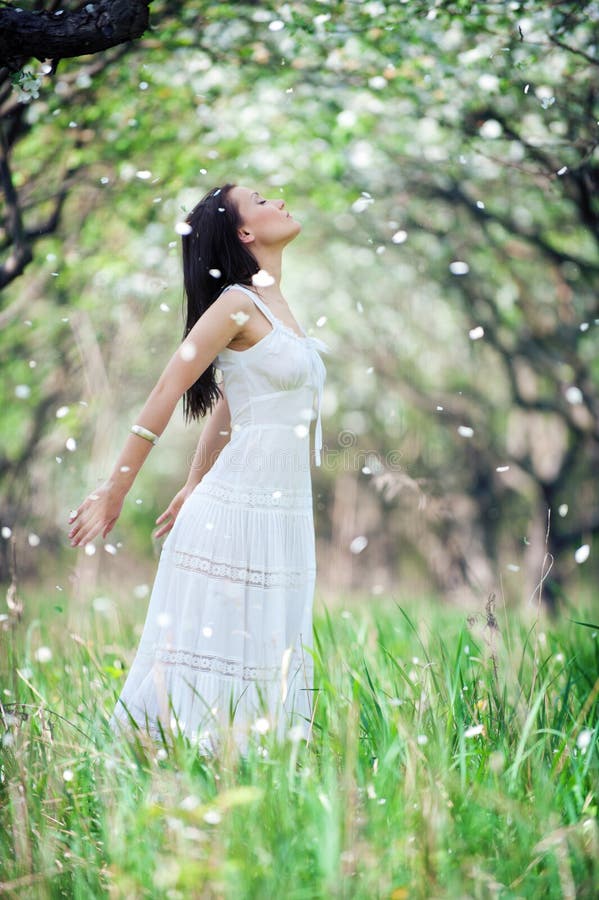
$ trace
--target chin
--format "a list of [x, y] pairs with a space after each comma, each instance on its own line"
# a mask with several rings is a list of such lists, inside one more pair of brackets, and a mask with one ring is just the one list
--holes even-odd
[[295, 239], [301, 231], [302, 227], [298, 221], [294, 219], [289, 220], [290, 225], [285, 236], [282, 240], [282, 245], [285, 246]]

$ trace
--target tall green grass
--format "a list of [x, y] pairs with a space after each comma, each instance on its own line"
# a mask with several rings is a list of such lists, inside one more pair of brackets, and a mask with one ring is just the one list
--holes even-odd
[[[246, 759], [228, 753], [216, 761], [199, 756], [185, 737], [163, 746], [142, 736], [118, 743], [106, 726], [125, 673], [118, 660], [129, 658], [136, 642], [128, 627], [116, 633], [91, 614], [87, 638], [53, 625], [44, 615], [29, 621], [13, 609], [2, 623], [0, 737], [0, 895], [9, 897], [138, 898], [390, 898], [596, 898], [599, 888], [598, 774], [599, 640], [596, 630], [565, 619], [558, 624], [495, 611], [491, 601], [478, 617], [440, 606], [367, 600], [361, 607], [324, 609], [315, 616], [314, 647], [316, 694], [311, 738], [307, 745], [291, 737], [277, 745], [270, 733], [258, 736]], [[52, 659], [39, 661], [39, 644], [51, 647]]]

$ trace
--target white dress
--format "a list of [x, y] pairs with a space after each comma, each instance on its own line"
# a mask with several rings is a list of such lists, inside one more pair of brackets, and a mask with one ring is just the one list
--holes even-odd
[[231, 414], [231, 439], [183, 505], [163, 545], [140, 643], [109, 724], [116, 732], [132, 720], [155, 738], [170, 728], [184, 732], [201, 751], [217, 752], [225, 729], [232, 733], [234, 742], [245, 755], [251, 736], [267, 730], [283, 739], [291, 727], [299, 726], [298, 736], [308, 737], [313, 705], [312, 615], [316, 570], [310, 455], [310, 424], [316, 395], [315, 463], [319, 466], [322, 441], [320, 410], [326, 369], [318, 351], [329, 352], [327, 344], [316, 337], [301, 337], [277, 318], [253, 290], [237, 284], [231, 286], [248, 294], [272, 325], [271, 331], [248, 350], [223, 349], [215, 359]]

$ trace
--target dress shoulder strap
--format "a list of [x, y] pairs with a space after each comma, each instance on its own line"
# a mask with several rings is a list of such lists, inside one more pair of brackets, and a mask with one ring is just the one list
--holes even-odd
[[236, 283], [227, 286], [222, 293], [223, 293], [231, 289], [237, 289], [248, 295], [265, 315], [275, 327], [276, 319], [268, 307], [260, 297], [253, 291], [246, 286], [241, 284]]

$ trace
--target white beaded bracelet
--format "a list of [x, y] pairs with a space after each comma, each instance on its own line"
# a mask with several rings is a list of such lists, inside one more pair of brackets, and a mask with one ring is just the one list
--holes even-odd
[[149, 441], [153, 444], [156, 444], [158, 440], [158, 436], [148, 429], [138, 424], [134, 424], [130, 429], [131, 432], [136, 434], [141, 437]]

